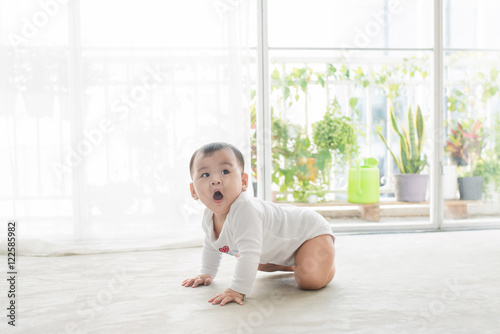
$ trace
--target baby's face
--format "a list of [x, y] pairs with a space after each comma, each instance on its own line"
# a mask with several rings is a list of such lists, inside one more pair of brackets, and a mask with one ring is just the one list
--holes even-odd
[[246, 190], [248, 183], [248, 175], [242, 171], [235, 155], [231, 150], [225, 149], [214, 152], [208, 156], [203, 156], [201, 153], [196, 156], [193, 163], [192, 174], [193, 182], [191, 185], [191, 193], [194, 199], [200, 199], [204, 205], [216, 214], [227, 214], [232, 203], [237, 199], [241, 192]]

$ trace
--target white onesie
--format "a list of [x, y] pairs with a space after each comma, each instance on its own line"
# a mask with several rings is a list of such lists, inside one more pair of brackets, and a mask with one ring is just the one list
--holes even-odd
[[290, 205], [278, 204], [257, 199], [242, 192], [231, 206], [218, 239], [215, 236], [213, 225], [213, 212], [207, 208], [204, 213], [203, 220], [203, 228], [206, 236], [204, 241], [201, 273], [216, 276], [220, 262], [222, 253], [226, 253], [237, 258], [237, 262], [233, 280], [228, 288], [243, 294], [249, 293], [257, 272], [259, 263], [270, 263], [288, 266], [294, 265], [295, 253], [304, 242], [322, 234], [328, 234], [333, 236], [331, 228], [327, 221], [316, 212]]

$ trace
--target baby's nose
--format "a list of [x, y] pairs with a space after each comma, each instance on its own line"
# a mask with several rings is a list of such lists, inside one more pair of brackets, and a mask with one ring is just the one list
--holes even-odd
[[214, 185], [221, 184], [221, 183], [220, 179], [216, 178], [218, 179], [213, 178], [215, 179], [212, 179], [212, 185]]

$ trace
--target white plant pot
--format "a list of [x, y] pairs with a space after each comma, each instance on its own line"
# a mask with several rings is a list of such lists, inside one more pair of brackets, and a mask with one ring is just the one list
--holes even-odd
[[457, 165], [444, 165], [443, 168], [443, 195], [445, 200], [457, 199], [458, 190], [457, 173]]
[[308, 203], [312, 203], [311, 204], [319, 202], [318, 201], [318, 196], [316, 195], [309, 195], [307, 198]]
[[426, 196], [427, 190], [428, 185], [429, 175], [425, 174], [415, 174], [409, 173], [405, 174], [394, 174], [395, 184], [394, 193], [397, 201], [410, 202], [422, 202], [426, 200]]

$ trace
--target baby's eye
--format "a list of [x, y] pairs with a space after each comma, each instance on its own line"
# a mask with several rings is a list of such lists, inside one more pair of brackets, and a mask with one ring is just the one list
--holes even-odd
[[230, 172], [226, 169], [221, 172], [224, 176], [225, 175], [230, 174], [228, 173]]
[[203, 178], [209, 177], [209, 173], [204, 173], [200, 176]]

